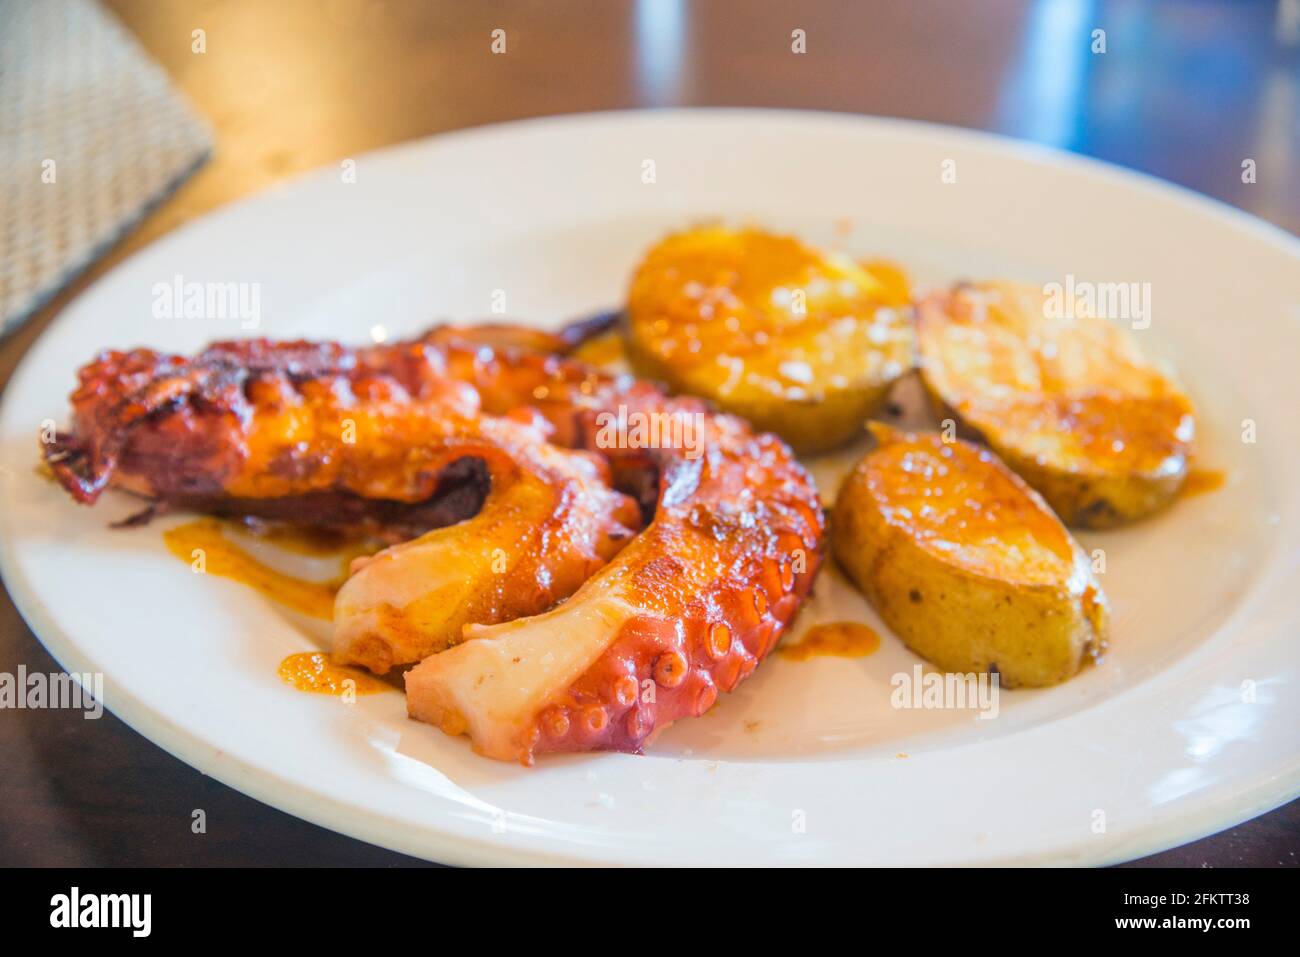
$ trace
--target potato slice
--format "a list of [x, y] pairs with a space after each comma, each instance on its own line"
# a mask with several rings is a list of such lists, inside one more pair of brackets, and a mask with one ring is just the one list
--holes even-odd
[[874, 271], [845, 257], [812, 249], [795, 239], [758, 230], [707, 226], [672, 235], [650, 250], [633, 277], [627, 306], [629, 354], [638, 372], [666, 381], [674, 390], [707, 398], [723, 409], [749, 419], [757, 428], [776, 432], [800, 452], [816, 452], [839, 446], [859, 436], [865, 419], [883, 402], [892, 383], [913, 366], [914, 336], [904, 277], [884, 265]]
[[1105, 642], [1108, 618], [1107, 602], [1092, 573], [1088, 558], [1042, 499], [989, 451], [962, 440], [946, 441], [938, 433], [911, 434], [873, 423], [870, 428], [880, 443], [845, 479], [832, 513], [832, 549], [837, 559], [893, 631], [913, 650], [944, 670], [963, 673], [998, 672], [1003, 686], [1047, 686], [1069, 679]]
[[1187, 476], [1195, 429], [1193, 404], [1169, 375], [1144, 358], [1130, 335], [1109, 321], [1084, 315], [1081, 301], [1072, 313], [1082, 318], [1048, 318], [1044, 293], [1036, 287], [991, 282], [977, 286], [965, 285], [926, 298], [919, 306], [918, 332], [923, 380], [941, 415], [949, 415], [985, 442], [1046, 498], [1066, 525], [1094, 528], [1112, 527], [1144, 516], [1171, 502]]

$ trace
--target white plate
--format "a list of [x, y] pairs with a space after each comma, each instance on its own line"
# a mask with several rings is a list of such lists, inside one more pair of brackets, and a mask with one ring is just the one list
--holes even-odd
[[[105, 672], [107, 706], [144, 735], [204, 772], [281, 809], [369, 842], [447, 862], [796, 863], [952, 864], [1120, 861], [1189, 840], [1258, 814], [1296, 796], [1299, 782], [1300, 465], [1293, 418], [1300, 405], [1300, 243], [1256, 220], [1184, 191], [1100, 164], [975, 133], [902, 122], [783, 112], [696, 111], [579, 116], [469, 131], [360, 157], [354, 184], [329, 168], [192, 223], [132, 258], [72, 303], [31, 351], [9, 387], [0, 417], [0, 569], [25, 618], [66, 669]], [[247, 335], [235, 321], [153, 319], [154, 284], [174, 280], [260, 282], [263, 335], [364, 340], [378, 323], [391, 335], [415, 332], [435, 317], [483, 318], [501, 289], [510, 315], [548, 323], [618, 302], [638, 253], [667, 229], [712, 216], [759, 222], [857, 253], [895, 257], [924, 282], [984, 276], [1150, 282], [1153, 323], [1139, 335], [1148, 351], [1175, 362], [1203, 411], [1204, 464], [1229, 469], [1229, 484], [1125, 531], [1082, 538], [1107, 554], [1104, 584], [1115, 608], [1113, 651], [1105, 662], [1057, 689], [1003, 693], [997, 720], [979, 720], [972, 711], [898, 710], [890, 707], [891, 677], [918, 663], [893, 637], [866, 659], [772, 660], [709, 715], [671, 728], [648, 756], [598, 754], [542, 758], [532, 770], [476, 758], [465, 742], [406, 719], [400, 694], [365, 696], [354, 705], [290, 690], [275, 674], [284, 655], [311, 647], [312, 633], [291, 615], [235, 583], [193, 574], [163, 549], [159, 527], [108, 529], [136, 506], [113, 494], [88, 511], [34, 473], [41, 421], [64, 421], [75, 369], [102, 347], [152, 346], [189, 352], [211, 339]], [[798, 629], [820, 618], [875, 617], [857, 595], [828, 573]], [[1254, 420], [1258, 441], [1242, 442], [1244, 419]], [[940, 178], [946, 160], [955, 162], [956, 183]]]

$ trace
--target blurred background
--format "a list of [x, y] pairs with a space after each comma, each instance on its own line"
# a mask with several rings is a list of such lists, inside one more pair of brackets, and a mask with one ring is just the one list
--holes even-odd
[[[832, 0], [396, 0], [101, 0], [97, 9], [109, 11], [212, 132], [211, 159], [174, 196], [149, 215], [90, 275], [198, 214], [302, 171], [383, 145], [468, 126], [567, 112], [686, 105], [789, 107], [899, 116], [984, 129], [1098, 157], [1196, 189], [1297, 232], [1300, 220], [1300, 0], [887, 0], [873, 3]], [[5, 46], [3, 26], [14, 10], [96, 0], [0, 0], [0, 96], [16, 87], [13, 42]], [[0, 351], [0, 378], [56, 305]], [[491, 52], [493, 30], [506, 31], [506, 55]], [[44, 78], [39, 93], [61, 84], [56, 76]], [[1242, 179], [1245, 162], [1253, 162], [1252, 182]], [[806, 52], [791, 52], [796, 30]]]
[[[211, 132], [212, 153], [203, 165], [88, 266], [0, 343], [0, 387], [32, 340], [70, 298], [131, 252], [207, 211], [309, 169], [385, 145], [463, 127], [558, 113], [675, 106], [770, 106], [898, 116], [989, 130], [1108, 160], [1198, 190], [1295, 232], [1300, 231], [1300, 0], [901, 0], [894, 2], [743, 0], [106, 0], [98, 6], [115, 17]], [[22, 710], [0, 720], [0, 745], [8, 772], [0, 778], [0, 861], [11, 864], [404, 863], [407, 859], [316, 829], [226, 789], [172, 759], [112, 718], [86, 723], [74, 712]], [[1147, 860], [1149, 864], [1294, 866], [1277, 848], [1295, 848], [1300, 812], [1295, 804], [1218, 836]], [[5, 597], [0, 602], [0, 670], [56, 668]], [[223, 823], [200, 841], [162, 821], [185, 821], [196, 806]], [[14, 89], [17, 55], [10, 44], [0, 62], [0, 93]], [[0, 0], [2, 18], [42, 0]], [[491, 53], [493, 30], [506, 30], [506, 54]], [[0, 218], [12, 231], [12, 199]], [[805, 52], [793, 52], [799, 30]]]
[[[108, 0], [112, 8], [220, 132], [213, 166], [188, 193], [191, 204], [229, 199], [272, 180], [358, 151], [450, 129], [553, 113], [681, 105], [792, 107], [900, 116], [991, 130], [1107, 159], [1207, 192], [1296, 231], [1300, 223], [1300, 3], [1259, 0], [1025, 0], [861, 2], [850, 0], [533, 0], [526, 2], [407, 0]], [[1241, 161], [1255, 158], [1262, 173], [1253, 186], [1241, 182]], [[507, 30], [508, 54], [491, 55], [490, 33]], [[191, 53], [191, 30], [207, 31], [207, 53]], [[791, 33], [800, 28], [806, 35], [806, 54], [791, 55]], [[1105, 53], [1092, 53], [1095, 29], [1105, 30]]]

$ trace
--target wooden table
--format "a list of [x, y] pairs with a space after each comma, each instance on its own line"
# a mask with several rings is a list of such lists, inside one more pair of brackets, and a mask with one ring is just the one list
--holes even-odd
[[[0, 344], [0, 387], [40, 330], [91, 281], [143, 246], [207, 211], [300, 172], [384, 145], [457, 128], [545, 114], [663, 105], [762, 105], [898, 115], [1003, 132], [1102, 157], [1208, 193], [1295, 232], [1300, 226], [1300, 10], [1289, 20], [1267, 3], [1078, 3], [930, 0], [882, 4], [761, 0], [614, 2], [416, 2], [412, 0], [224, 0], [218, 3], [111, 0], [110, 6], [215, 126], [218, 149], [209, 165], [22, 329]], [[0, 711], [0, 864], [354, 864], [393, 865], [416, 861], [318, 829], [211, 781], [158, 749], [111, 716], [89, 723], [73, 711]], [[1188, 866], [1296, 865], [1300, 858], [1300, 801], [1229, 831], [1139, 863]], [[0, 601], [0, 671], [57, 669], [5, 596]], [[490, 54], [491, 30], [507, 30], [507, 55]], [[191, 812], [207, 811], [207, 834], [190, 833]], [[1256, 159], [1257, 183], [1242, 183], [1241, 163]], [[1106, 30], [1106, 53], [1091, 53], [1093, 29]], [[206, 30], [207, 53], [190, 51], [194, 29]], [[805, 30], [807, 53], [791, 54], [791, 34]]]

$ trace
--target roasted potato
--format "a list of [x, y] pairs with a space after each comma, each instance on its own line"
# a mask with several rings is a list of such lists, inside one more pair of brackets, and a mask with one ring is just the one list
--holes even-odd
[[1111, 527], [1140, 518], [1171, 502], [1187, 476], [1195, 429], [1193, 405], [1171, 376], [1143, 357], [1132, 338], [1114, 323], [1089, 315], [1086, 303], [1078, 302], [1061, 317], [1047, 316], [1047, 298], [1038, 287], [991, 283], [961, 286], [926, 298], [919, 305], [918, 333], [922, 377], [939, 416], [950, 416], [969, 433], [982, 439], [1047, 500], [1066, 525], [1094, 528]]
[[913, 367], [914, 337], [905, 278], [886, 265], [863, 266], [846, 257], [813, 249], [794, 239], [757, 230], [707, 226], [669, 236], [648, 253], [633, 276], [626, 310], [629, 357], [638, 372], [664, 381], [678, 391], [707, 398], [721, 408], [749, 419], [757, 428], [777, 432], [799, 452], [812, 453], [842, 445], [860, 435], [864, 420], [883, 402], [892, 383]]
[[988, 450], [961, 440], [947, 441], [938, 433], [913, 434], [871, 423], [879, 445], [856, 465], [839, 490], [831, 525], [833, 555], [893, 631], [913, 650], [947, 672], [998, 672], [1002, 686], [1047, 686], [1069, 679], [1105, 642], [1108, 618], [1106, 599], [1093, 576], [1087, 556], [1040, 497]]

